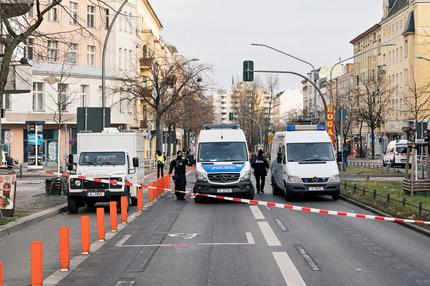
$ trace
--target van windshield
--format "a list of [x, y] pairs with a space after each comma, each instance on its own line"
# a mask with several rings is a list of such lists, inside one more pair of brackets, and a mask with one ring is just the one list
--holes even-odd
[[200, 143], [199, 145], [198, 162], [220, 162], [243, 161], [248, 161], [248, 154], [245, 142], [211, 142], [209, 143]]
[[124, 165], [125, 163], [125, 154], [122, 152], [82, 152], [80, 155], [80, 159], [79, 164], [88, 166], [89, 165]]
[[407, 148], [406, 144], [405, 146], [398, 145], [396, 148], [396, 152], [398, 153], [405, 154], [407, 153]]
[[333, 161], [335, 160], [333, 151], [332, 144], [328, 142], [320, 142], [316, 143], [291, 143], [287, 144], [287, 156], [288, 162], [296, 162], [329, 161]]

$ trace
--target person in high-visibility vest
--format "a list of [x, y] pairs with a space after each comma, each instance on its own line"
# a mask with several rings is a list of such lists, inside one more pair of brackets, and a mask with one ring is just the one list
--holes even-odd
[[166, 157], [160, 152], [162, 151], [157, 151], [156, 157], [157, 171], [157, 178], [163, 177], [164, 175], [164, 168]]

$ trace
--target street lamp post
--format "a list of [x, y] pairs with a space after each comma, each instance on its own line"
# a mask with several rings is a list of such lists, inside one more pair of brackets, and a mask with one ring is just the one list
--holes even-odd
[[116, 12], [111, 22], [108, 27], [103, 45], [102, 56], [102, 97], [103, 119], [103, 129], [105, 126], [105, 118], [106, 96], [106, 78], [105, 74], [106, 70], [106, 55], [107, 45], [109, 41], [110, 35], [113, 28], [115, 22], [117, 18], [121, 12], [124, 6], [127, 4], [128, 0], [124, 0]]
[[261, 127], [259, 123], [253, 118], [249, 117], [240, 116], [240, 119], [248, 119], [252, 121], [258, 126], [260, 134], [260, 145], [263, 146], [262, 128]]
[[[287, 53], [283, 51], [273, 47], [266, 44], [255, 43], [251, 43], [251, 46], [255, 46], [264, 47], [272, 50], [284, 55], [292, 58], [308, 65], [312, 68], [311, 73], [312, 71], [312, 79], [315, 87], [317, 84], [317, 80], [316, 73], [317, 75], [317, 70], [313, 64], [308, 61], [305, 60], [291, 54]], [[314, 88], [314, 102], [315, 102], [317, 95], [317, 90], [318, 89]]]

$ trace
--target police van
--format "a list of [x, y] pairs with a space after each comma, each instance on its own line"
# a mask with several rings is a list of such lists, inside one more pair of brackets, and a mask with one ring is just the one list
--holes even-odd
[[316, 194], [321, 195], [331, 195], [334, 200], [338, 200], [340, 195], [340, 179], [338, 166], [335, 158], [335, 154], [331, 140], [326, 130], [325, 125], [322, 124], [318, 125], [288, 125], [286, 131], [275, 133], [272, 143], [271, 156], [271, 175], [273, 195], [283, 195], [287, 200], [296, 195]]
[[[204, 125], [199, 135], [196, 157], [196, 182], [193, 191], [195, 193], [216, 194], [253, 199], [254, 195], [254, 189], [251, 180], [251, 169], [247, 143], [245, 135], [238, 124], [221, 124], [217, 125]], [[196, 196], [195, 201], [200, 202], [203, 197]]]

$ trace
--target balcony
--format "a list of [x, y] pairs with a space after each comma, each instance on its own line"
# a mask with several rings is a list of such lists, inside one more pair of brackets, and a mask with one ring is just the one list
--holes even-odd
[[152, 65], [153, 59], [148, 57], [143, 57], [139, 59], [140, 69], [143, 70], [148, 70], [150, 69]]

